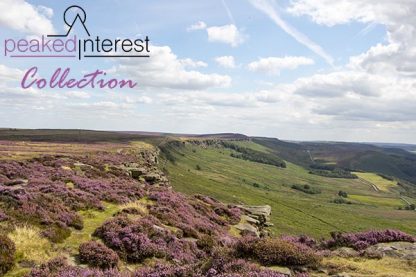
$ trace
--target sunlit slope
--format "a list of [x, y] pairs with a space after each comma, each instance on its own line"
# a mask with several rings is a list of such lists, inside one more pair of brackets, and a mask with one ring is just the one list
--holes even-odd
[[[213, 146], [200, 146], [189, 143], [176, 147], [172, 153], [175, 161], [166, 162], [164, 166], [175, 189], [190, 194], [199, 193], [209, 195], [221, 200], [233, 203], [242, 203], [254, 205], [263, 205], [267, 204], [272, 206], [272, 221], [275, 225], [272, 230], [276, 233], [308, 234], [316, 236], [327, 236], [332, 231], [355, 231], [373, 229], [397, 228], [412, 233], [416, 233], [416, 226], [415, 213], [408, 211], [400, 211], [389, 201], [382, 200], [388, 198], [398, 204], [402, 203], [398, 194], [390, 191], [378, 192], [366, 183], [358, 179], [343, 179], [327, 178], [310, 174], [306, 169], [289, 163], [285, 169], [235, 158], [231, 157], [232, 150]], [[372, 199], [380, 197], [380, 201], [373, 201], [369, 204], [358, 200], [348, 199], [355, 204], [337, 204], [330, 202], [337, 198], [340, 190], [352, 195], [368, 196]], [[321, 193], [312, 195], [292, 189], [292, 185], [304, 185], [306, 184], [321, 190]], [[264, 151], [265, 147], [257, 145], [252, 142], [244, 142], [244, 146]]]

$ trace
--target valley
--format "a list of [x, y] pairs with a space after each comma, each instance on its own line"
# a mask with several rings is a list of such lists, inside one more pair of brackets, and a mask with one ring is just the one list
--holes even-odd
[[[386, 175], [383, 165], [380, 171], [366, 171], [359, 167], [340, 167], [345, 158], [354, 161], [368, 146], [351, 145], [352, 154], [348, 152], [348, 145], [342, 145], [343, 150], [329, 151], [322, 144], [305, 147], [304, 143], [295, 143], [263, 138], [253, 138], [237, 134], [199, 135], [183, 135], [135, 132], [103, 132], [83, 130], [27, 130], [5, 129], [0, 132], [0, 274], [9, 277], [90, 276], [133, 277], [222, 277], [226, 276], [247, 277], [370, 276], [411, 276], [415, 271], [416, 237], [415, 185], [399, 175]], [[411, 157], [398, 151], [389, 168], [399, 167], [393, 161]], [[371, 150], [387, 156], [390, 150], [371, 146]]]

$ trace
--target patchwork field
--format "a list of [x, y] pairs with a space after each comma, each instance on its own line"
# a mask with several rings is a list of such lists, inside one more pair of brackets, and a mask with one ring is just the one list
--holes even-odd
[[[310, 174], [306, 169], [288, 162], [286, 169], [231, 157], [232, 150], [210, 146], [204, 147], [188, 143], [172, 152], [175, 158], [175, 162], [167, 162], [164, 166], [167, 171], [173, 185], [176, 190], [190, 194], [200, 193], [212, 196], [226, 202], [259, 205], [267, 204], [272, 206], [272, 222], [276, 225], [272, 228], [275, 233], [309, 234], [316, 237], [323, 236], [328, 236], [331, 231], [356, 231], [372, 229], [397, 228], [415, 234], [416, 228], [415, 213], [397, 209], [406, 203], [401, 200], [398, 192], [384, 191], [375, 191], [372, 187], [358, 179], [327, 178]], [[319, 189], [321, 193], [312, 195], [290, 188], [294, 185], [307, 185]], [[347, 192], [350, 196], [346, 199], [354, 204], [336, 204], [332, 201], [337, 199], [339, 190]], [[374, 177], [375, 174], [365, 174], [364, 177], [372, 176], [371, 181], [376, 181], [381, 188], [391, 188], [392, 184]], [[238, 142], [238, 144], [260, 151], [267, 151], [266, 147], [250, 142]]]
[[354, 174], [358, 176], [360, 178], [375, 185], [378, 189], [379, 190], [384, 192], [388, 192], [393, 188], [397, 187], [397, 181], [391, 180], [389, 180], [378, 175], [373, 173], [354, 172]]

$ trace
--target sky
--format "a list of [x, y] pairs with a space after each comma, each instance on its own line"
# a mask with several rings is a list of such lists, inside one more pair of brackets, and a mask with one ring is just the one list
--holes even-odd
[[[77, 1], [11, 0], [0, 0], [0, 103], [0, 127], [15, 128], [51, 128], [165, 132], [198, 134], [230, 132], [292, 140], [416, 143], [416, 16], [416, 1], [412, 0], [183, 0], [96, 0]], [[142, 38], [147, 35], [151, 41], [150, 58], [94, 59], [14, 59], [4, 56], [4, 40], [37, 37], [48, 34], [66, 34], [67, 27], [61, 18], [65, 8], [75, 4], [81, 6], [87, 13], [86, 24], [91, 35], [112, 38]], [[98, 69], [105, 71], [114, 78], [134, 80], [138, 85], [133, 89], [63, 89], [39, 88], [22, 89], [20, 83], [25, 72], [35, 64], [39, 69], [39, 76], [48, 79], [58, 67], [70, 68], [72, 77], [79, 78]], [[81, 35], [82, 30], [78, 28], [73, 33]]]

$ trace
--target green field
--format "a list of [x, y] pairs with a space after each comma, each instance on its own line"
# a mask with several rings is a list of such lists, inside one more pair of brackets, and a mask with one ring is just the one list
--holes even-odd
[[[212, 146], [201, 147], [187, 142], [186, 145], [173, 151], [175, 162], [166, 162], [162, 165], [168, 173], [173, 186], [176, 190], [189, 194], [205, 194], [230, 203], [241, 203], [255, 205], [272, 205], [272, 221], [275, 225], [272, 229], [275, 233], [306, 234], [316, 236], [328, 236], [331, 231], [358, 231], [372, 229], [396, 228], [416, 235], [416, 228], [415, 213], [407, 211], [399, 211], [396, 204], [403, 203], [400, 199], [399, 195], [392, 192], [377, 192], [370, 186], [357, 179], [343, 179], [327, 178], [310, 174], [305, 168], [287, 162], [287, 168], [283, 169], [268, 165], [243, 160], [231, 157], [231, 150]], [[330, 203], [336, 199], [339, 190], [347, 191], [348, 194], [369, 199], [375, 203], [358, 203], [349, 205]], [[290, 187], [295, 184], [302, 185], [307, 184], [322, 191], [321, 194], [310, 195]], [[262, 151], [267, 151], [266, 147], [250, 142], [237, 142], [242, 146]]]
[[363, 204], [365, 204], [379, 207], [388, 206], [392, 207], [393, 208], [397, 208], [402, 206], [406, 203], [400, 199], [394, 198], [383, 197], [379, 197], [360, 195], [350, 195], [349, 198], [353, 200], [355, 200]]
[[397, 186], [397, 182], [389, 180], [386, 179], [376, 174], [372, 173], [368, 173], [354, 172], [354, 174], [358, 176], [358, 177], [367, 181], [373, 184], [380, 190], [386, 192], [390, 191], [391, 189], [396, 187]]

